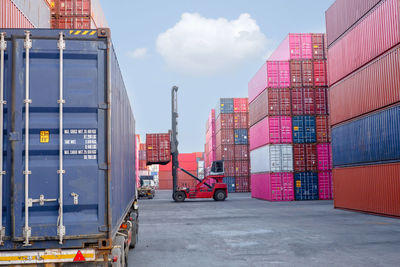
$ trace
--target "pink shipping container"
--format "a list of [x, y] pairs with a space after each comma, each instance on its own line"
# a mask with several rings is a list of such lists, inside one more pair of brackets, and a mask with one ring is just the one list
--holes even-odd
[[253, 198], [262, 199], [272, 201], [294, 201], [294, 180], [293, 173], [264, 173], [262, 174], [251, 174], [251, 193]]
[[235, 98], [233, 99], [234, 103], [234, 113], [241, 113], [248, 112], [248, 98]]
[[249, 81], [248, 86], [248, 96], [249, 94], [248, 102], [250, 103], [260, 94], [267, 88], [290, 88], [290, 69], [288, 61], [267, 61], [258, 71], [253, 78]]
[[332, 200], [333, 198], [333, 187], [332, 172], [330, 171], [325, 171], [323, 172], [319, 172], [318, 174], [319, 194], [319, 199], [322, 200]]
[[324, 34], [314, 34], [316, 33], [312, 34], [312, 43], [313, 55], [313, 59], [318, 60], [326, 59], [327, 55], [326, 50], [326, 35]]
[[251, 126], [258, 122], [268, 115], [273, 116], [290, 116], [292, 111], [291, 102], [290, 89], [286, 88], [282, 89], [268, 89], [263, 91], [249, 106], [249, 116], [250, 126]]
[[329, 91], [330, 96], [331, 118], [331, 124], [335, 125], [350, 119], [392, 104], [396, 103], [400, 101], [400, 72], [400, 46], [398, 46], [353, 74], [331, 87]]
[[328, 52], [329, 64], [328, 68], [329, 84], [333, 85], [343, 78], [382, 54], [396, 45], [400, 42], [400, 0], [387, 0], [382, 2], [378, 5], [353, 28], [348, 32], [341, 39], [330, 46]]
[[34, 26], [31, 22], [24, 14], [14, 3], [13, 1], [9, 0], [1, 0], [0, 3], [0, 28], [34, 28]]
[[331, 148], [331, 144], [327, 143], [325, 144], [319, 144], [317, 145], [318, 165], [318, 170], [321, 171], [331, 170], [332, 168]]
[[249, 192], [249, 176], [245, 176], [243, 177], [235, 177], [235, 181], [236, 185], [235, 192]]
[[282, 60], [303, 59], [313, 59], [312, 38], [312, 34], [300, 33], [302, 34], [289, 34], [274, 52], [269, 58], [268, 60]]
[[287, 116], [278, 116], [274, 117], [267, 117], [262, 120], [249, 129], [250, 135], [249, 139], [250, 141], [250, 150], [253, 150], [259, 147], [263, 146], [267, 144], [288, 144], [292, 143], [292, 122], [291, 117]]
[[293, 88], [291, 91], [292, 109], [292, 113], [294, 116], [303, 115], [314, 115], [316, 114], [315, 93], [315, 89], [311, 88]]
[[377, 4], [382, 0], [336, 0], [326, 12], [326, 21], [327, 39], [328, 45], [330, 45], [350, 28], [366, 14], [370, 10]]
[[212, 129], [212, 133], [216, 134], [215, 133], [215, 109], [212, 109], [210, 112], [209, 117], [206, 124], [206, 133], [208, 132], [210, 128]]

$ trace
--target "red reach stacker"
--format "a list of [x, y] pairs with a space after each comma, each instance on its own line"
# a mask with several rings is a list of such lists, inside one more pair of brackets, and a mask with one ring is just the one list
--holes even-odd
[[[223, 183], [224, 173], [224, 166], [223, 161], [217, 161], [213, 162], [209, 174], [204, 179], [200, 179], [184, 169], [179, 167], [178, 154], [177, 127], [177, 119], [178, 115], [177, 110], [177, 95], [178, 87], [174, 86], [172, 89], [172, 119], [171, 142], [172, 167], [173, 185], [173, 199], [177, 202], [183, 202], [186, 198], [190, 199], [203, 198], [212, 198], [217, 201], [224, 201], [228, 195], [227, 185]], [[196, 186], [189, 188], [177, 186], [177, 170], [179, 169], [190, 176], [198, 182]], [[212, 185], [211, 183], [212, 178], [214, 183]]]

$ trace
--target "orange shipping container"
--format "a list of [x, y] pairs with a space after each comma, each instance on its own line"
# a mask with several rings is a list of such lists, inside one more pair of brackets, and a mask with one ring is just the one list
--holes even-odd
[[334, 192], [334, 204], [335, 208], [340, 208], [367, 212], [384, 215], [400, 217], [400, 163], [395, 163], [391, 164], [385, 164], [364, 166], [343, 168], [337, 168], [333, 170]]

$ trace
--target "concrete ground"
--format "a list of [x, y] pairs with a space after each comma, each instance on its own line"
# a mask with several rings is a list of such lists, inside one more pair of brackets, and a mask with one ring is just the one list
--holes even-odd
[[140, 201], [140, 216], [139, 243], [136, 249], [129, 251], [129, 266], [241, 266], [400, 266], [400, 220], [396, 219], [334, 209], [332, 201], [282, 202], [274, 203], [251, 198], [249, 193], [230, 194], [225, 202], [217, 202], [213, 200], [191, 200], [180, 203], [172, 202], [170, 191], [157, 191], [155, 199], [149, 200], [145, 199]]

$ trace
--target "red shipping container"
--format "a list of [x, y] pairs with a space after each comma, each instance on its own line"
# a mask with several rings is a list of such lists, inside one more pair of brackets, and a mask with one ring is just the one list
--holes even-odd
[[206, 134], [211, 128], [211, 133], [214, 133], [215, 135], [215, 109], [212, 109], [210, 112], [209, 117], [206, 124]]
[[250, 181], [249, 176], [246, 176], [242, 177], [235, 177], [235, 181], [236, 185], [235, 192], [249, 192], [250, 185], [249, 183]]
[[303, 59], [312, 59], [313, 55], [312, 44], [312, 35], [307, 33], [290, 33], [282, 42], [269, 58], [268, 60], [282, 60]]
[[148, 164], [167, 164], [170, 160], [171, 156], [170, 141], [170, 136], [167, 132], [167, 134], [146, 134], [146, 159]]
[[139, 170], [147, 170], [147, 165], [146, 160], [139, 160]]
[[327, 115], [328, 113], [328, 90], [325, 88], [316, 88], [315, 91], [315, 98], [316, 114], [319, 115]]
[[243, 160], [241, 161], [235, 161], [235, 176], [248, 176], [249, 174], [249, 161], [245, 160], [243, 162]]
[[314, 144], [294, 144], [293, 147], [294, 170], [298, 172], [313, 171], [317, 170], [317, 146]]
[[267, 116], [291, 116], [291, 104], [290, 89], [268, 89], [261, 93], [249, 106], [249, 116], [250, 126], [252, 126]]
[[248, 98], [235, 98], [233, 99], [234, 103], [234, 113], [239, 113], [248, 112]]
[[314, 85], [318, 87], [321, 86], [328, 86], [327, 73], [326, 64], [327, 64], [326, 60], [319, 60], [313, 62], [314, 74]]
[[52, 4], [51, 5], [51, 12], [52, 16], [57, 17], [57, 18], [61, 16], [69, 16], [90, 17], [91, 15], [91, 0], [54, 0]]
[[329, 93], [331, 112], [331, 124], [334, 125], [389, 105], [396, 103], [400, 101], [400, 72], [400, 46], [398, 46], [358, 71], [331, 87]]
[[325, 54], [326, 49], [325, 34], [312, 34], [312, 47], [313, 59], [319, 60], [326, 59], [326, 52]]
[[318, 170], [320, 171], [324, 171], [331, 170], [332, 168], [331, 146], [331, 144], [330, 143], [326, 143], [324, 144], [319, 144], [317, 145], [318, 161]]
[[340, 208], [360, 211], [384, 215], [395, 216], [400, 217], [400, 181], [399, 177], [400, 169], [400, 163], [394, 163], [392, 164], [384, 164], [342, 168], [337, 168], [333, 170], [334, 195], [334, 204], [335, 208]]
[[370, 10], [377, 4], [382, 0], [336, 0], [326, 12], [326, 19], [327, 41], [329, 46], [337, 39], [341, 36], [358, 21]]
[[234, 160], [249, 160], [249, 150], [248, 145], [236, 145], [234, 146], [235, 156]]
[[220, 160], [234, 160], [235, 158], [235, 145], [222, 145], [216, 148], [216, 157]]
[[220, 130], [222, 129], [233, 129], [234, 127], [234, 114], [220, 114], [217, 119], [216, 122], [216, 132], [222, 131]]
[[249, 97], [248, 102], [250, 103], [262, 92], [267, 88], [288, 88], [291, 86], [290, 79], [290, 67], [288, 61], [267, 61], [258, 71], [254, 76], [248, 83], [248, 93]]
[[292, 108], [292, 114], [296, 116], [301, 115], [315, 115], [316, 112], [315, 107], [316, 109], [315, 100], [315, 90], [311, 88], [295, 88], [291, 90]]
[[314, 84], [314, 78], [313, 73], [314, 75], [313, 68], [313, 62], [311, 61], [303, 61], [301, 62], [302, 74], [302, 82], [304, 87], [312, 87]]
[[355, 71], [383, 53], [400, 43], [400, 0], [387, 0], [382, 2], [378, 5], [354, 27], [345, 35], [341, 39], [330, 46], [328, 52], [328, 60], [329, 85], [333, 85], [341, 79]]
[[[92, 22], [90, 18], [88, 17], [62, 17], [58, 18], [51, 18], [51, 28], [56, 29], [90, 29], [94, 28], [91, 23]], [[92, 30], [89, 34], [93, 32]]]
[[290, 64], [290, 68], [291, 86], [294, 87], [302, 87], [302, 77], [303, 79], [302, 70], [302, 65], [301, 61], [291, 61]]
[[316, 134], [317, 142], [320, 143], [330, 143], [331, 141], [330, 129], [329, 122], [329, 117], [327, 116], [316, 116]]
[[235, 113], [233, 117], [234, 119], [234, 128], [237, 129], [245, 129], [249, 128], [249, 124], [248, 120], [249, 114], [247, 113]]
[[217, 147], [221, 145], [230, 144], [234, 144], [234, 130], [233, 128], [231, 129], [221, 129], [216, 135], [216, 145]]
[[9, 0], [1, 0], [0, 3], [0, 28], [34, 28], [34, 26], [30, 21], [19, 8], [15, 5], [13, 1]]
[[333, 198], [333, 189], [332, 172], [330, 171], [325, 171], [323, 172], [319, 172], [318, 175], [319, 196], [319, 199], [322, 200], [332, 200]]
[[228, 177], [229, 176], [235, 176], [235, 161], [224, 161], [224, 175]]

